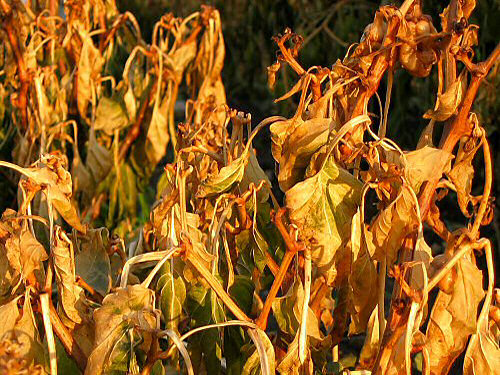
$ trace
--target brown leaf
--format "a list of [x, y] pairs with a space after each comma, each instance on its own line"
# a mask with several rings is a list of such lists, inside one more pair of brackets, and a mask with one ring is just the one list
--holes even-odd
[[61, 299], [61, 303], [59, 307], [64, 313], [66, 317], [74, 323], [79, 324], [83, 323], [87, 320], [88, 309], [86, 305], [84, 291], [76, 282], [74, 253], [73, 250], [73, 244], [59, 226], [56, 226], [53, 237], [54, 244], [52, 248], [53, 260], [56, 278], [56, 283]]
[[433, 119], [436, 121], [445, 121], [454, 114], [461, 102], [466, 90], [467, 80], [466, 69], [464, 69], [458, 78], [449, 87], [443, 94], [439, 94], [436, 103], [435, 108], [426, 112], [423, 117], [429, 119]]
[[101, 71], [104, 64], [104, 60], [99, 51], [94, 45], [91, 38], [88, 34], [83, 37], [83, 44], [78, 62], [77, 81], [77, 104], [79, 113], [83, 118], [87, 118], [87, 108], [92, 96], [92, 86], [93, 84], [95, 89]]
[[106, 296], [101, 307], [94, 311], [95, 329], [95, 338], [94, 347], [85, 370], [85, 375], [99, 375], [103, 373], [108, 373], [113, 365], [127, 366], [127, 361], [130, 345], [127, 340], [129, 331], [136, 326], [146, 331], [134, 331], [135, 335], [142, 334], [144, 340], [140, 346], [147, 352], [151, 342], [151, 334], [147, 332], [156, 329], [157, 324], [154, 309], [154, 291], [139, 285], [133, 285], [126, 288], [119, 288], [113, 293]]
[[374, 259], [378, 261], [382, 261], [384, 257], [387, 257], [387, 264], [392, 265], [402, 244], [403, 240], [411, 231], [416, 229], [418, 223], [415, 208], [415, 202], [409, 190], [408, 186], [404, 185], [401, 187], [402, 191], [400, 196], [388, 206], [380, 212], [370, 226], [369, 231], [371, 232], [373, 240], [368, 243], [369, 248], [374, 245]]
[[432, 374], [447, 374], [455, 360], [465, 348], [469, 337], [476, 329], [477, 309], [484, 296], [484, 292], [482, 288], [482, 272], [471, 262], [470, 258], [463, 258], [457, 264], [457, 277], [450, 295], [440, 291], [434, 304], [426, 334], [426, 340], [430, 358], [430, 369]]
[[463, 371], [464, 375], [496, 374], [496, 375], [500, 374], [500, 349], [498, 339], [493, 335], [491, 331], [498, 328], [493, 320], [491, 323], [492, 328], [488, 330], [488, 320], [484, 318], [484, 323], [479, 326], [476, 332], [472, 335], [465, 355]]

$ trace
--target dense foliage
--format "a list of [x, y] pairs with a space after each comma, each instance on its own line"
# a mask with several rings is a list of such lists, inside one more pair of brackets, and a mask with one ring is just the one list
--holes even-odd
[[[472, 106], [482, 84], [494, 79], [500, 47], [478, 60], [479, 27], [469, 21], [476, 5], [474, 0], [452, 0], [440, 15], [440, 26], [424, 13], [420, 0], [407, 0], [399, 7], [388, 5], [376, 9], [359, 42], [348, 46], [346, 55], [329, 67], [301, 65], [298, 53], [306, 52], [308, 40], [288, 29], [273, 38], [278, 50], [275, 61], [266, 69], [269, 87], [290, 88], [278, 100], [285, 116], [272, 115], [255, 124], [251, 115], [229, 107], [221, 74], [227, 52], [219, 13], [214, 7], [206, 6], [182, 19], [167, 12], [143, 34], [133, 12], [120, 12], [113, 0], [67, 0], [59, 10], [57, 1], [0, 0], [2, 47], [0, 55], [0, 118], [2, 122], [3, 197], [16, 196], [16, 202], [2, 202], [7, 207], [0, 218], [0, 373], [166, 374], [180, 372], [191, 374], [335, 374], [349, 371], [354, 374], [449, 373], [455, 364], [467, 374], [494, 374], [500, 370], [500, 292], [495, 288], [492, 244], [479, 230], [493, 220], [492, 159], [486, 132]], [[420, 134], [413, 133], [414, 150], [390, 127], [402, 124], [390, 119], [393, 82], [400, 74], [421, 79], [435, 73], [433, 106], [419, 108], [428, 124]], [[441, 201], [450, 192], [467, 225], [450, 228], [441, 216]], [[276, 178], [267, 175], [256, 156], [271, 154], [276, 164]], [[257, 134], [269, 127], [270, 149], [254, 146]], [[473, 179], [478, 170], [484, 181], [479, 196], [472, 193]], [[325, 32], [334, 40], [327, 16], [313, 32]], [[384, 102], [378, 92], [383, 79], [387, 79]], [[445, 252], [430, 248], [438, 237]], [[332, 17], [345, 3], [341, 2], [331, 8]], [[284, 199], [274, 197], [279, 187]], [[359, 349], [352, 342], [364, 340]]]

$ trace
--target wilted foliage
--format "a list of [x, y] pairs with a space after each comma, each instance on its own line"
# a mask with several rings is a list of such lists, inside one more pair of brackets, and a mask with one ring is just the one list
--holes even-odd
[[[62, 12], [54, 1], [27, 2], [0, 0], [3, 45], [0, 56], [0, 115], [5, 136], [14, 140], [10, 161], [0, 161], [5, 177], [17, 182], [17, 210], [7, 208], [0, 219], [0, 372], [5, 373], [164, 374], [168, 373], [287, 374], [341, 373], [408, 374], [415, 370], [426, 374], [446, 374], [464, 351], [463, 370], [466, 374], [494, 374], [500, 370], [500, 293], [495, 288], [491, 242], [480, 236], [480, 228], [493, 220], [491, 153], [483, 126], [471, 108], [479, 88], [499, 58], [498, 46], [484, 62], [475, 62], [474, 49], [478, 42], [478, 27], [468, 22], [476, 2], [452, 0], [442, 13], [440, 27], [434, 25], [417, 0], [406, 0], [401, 7], [381, 6], [357, 43], [330, 68], [315, 66], [304, 68], [298, 61], [304, 38], [289, 29], [274, 38], [278, 48], [277, 60], [268, 68], [269, 85], [273, 87], [285, 65], [298, 75], [293, 87], [276, 101], [300, 97], [292, 117], [271, 116], [253, 127], [252, 116], [228, 107], [221, 77], [226, 52], [218, 10], [207, 6], [183, 19], [167, 13], [153, 28], [151, 40], [145, 41], [133, 13], [119, 13], [114, 0], [66, 1]], [[402, 150], [396, 141], [386, 137], [394, 71], [403, 70], [415, 77], [427, 77], [434, 68], [438, 73], [435, 107], [421, 109], [429, 124], [415, 140], [416, 150]], [[277, 181], [285, 196], [282, 204], [273, 194], [269, 177], [259, 165], [253, 142], [260, 129], [270, 127], [272, 146], [269, 152], [276, 162]], [[451, 190], [468, 225], [450, 230], [440, 216], [439, 201]], [[362, 333], [365, 344], [350, 364], [338, 350]], [[472, 181], [480, 159], [485, 178], [483, 194], [472, 196]], [[440, 255], [425, 242], [424, 226], [442, 239], [446, 250]], [[383, 106], [377, 92], [384, 75], [389, 80]], [[369, 113], [369, 103], [376, 95], [379, 113]], [[156, 203], [148, 207], [153, 181], [156, 185]], [[385, 301], [390, 281], [393, 285], [391, 301]], [[166, 165], [156, 182], [157, 165]], [[433, 135], [442, 133], [437, 145]]]

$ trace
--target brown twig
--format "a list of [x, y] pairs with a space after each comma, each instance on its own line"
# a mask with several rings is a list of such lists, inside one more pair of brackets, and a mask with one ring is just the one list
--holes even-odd
[[86, 290], [95, 301], [101, 304], [102, 304], [103, 299], [104, 297], [91, 286], [82, 278], [80, 276], [76, 276], [76, 284]]
[[[451, 153], [460, 139], [461, 138], [471, 133], [472, 129], [467, 119], [478, 90], [482, 82], [497, 60], [500, 55], [500, 44], [498, 44], [487, 60], [476, 65], [476, 69], [459, 110], [457, 116], [451, 121], [446, 124], [440, 143], [440, 148]], [[420, 211], [423, 219], [429, 211], [431, 202], [437, 185], [441, 177], [441, 173], [436, 173], [434, 178], [430, 180], [424, 185], [419, 198]]]
[[274, 300], [284, 280], [290, 265], [293, 259], [298, 252], [298, 251], [303, 250], [303, 246], [299, 245], [290, 235], [283, 223], [282, 218], [286, 210], [281, 208], [275, 216], [275, 223], [285, 242], [286, 246], [286, 251], [282, 261], [281, 265], [269, 292], [261, 312], [255, 323], [263, 330], [266, 330], [268, 317]]

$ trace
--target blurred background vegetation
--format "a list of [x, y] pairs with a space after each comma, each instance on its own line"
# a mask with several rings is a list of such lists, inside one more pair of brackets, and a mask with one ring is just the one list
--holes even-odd
[[[350, 45], [359, 41], [364, 29], [373, 19], [376, 10], [380, 5], [397, 4], [402, 2], [359, 0], [330, 1], [326, 0], [221, 0], [201, 2], [194, 0], [123, 0], [118, 2], [121, 11], [130, 11], [137, 17], [145, 40], [150, 40], [153, 26], [164, 13], [171, 12], [178, 17], [185, 17], [205, 4], [214, 6], [220, 11], [226, 47], [226, 56], [223, 78], [229, 105], [233, 108], [251, 113], [254, 125], [264, 118], [276, 114], [289, 117], [295, 111], [295, 104], [289, 100], [276, 104], [272, 101], [286, 92], [296, 81], [296, 74], [288, 68], [280, 70], [274, 92], [268, 89], [266, 67], [274, 62], [277, 48], [271, 38], [288, 27], [305, 38], [298, 58], [305, 68], [315, 65], [330, 67], [338, 59], [344, 57]], [[396, 70], [392, 95], [388, 129], [388, 136], [394, 139], [405, 149], [414, 149], [418, 140], [418, 136], [428, 122], [421, 117], [426, 110], [434, 106], [437, 87], [437, 68], [426, 78], [415, 78], [401, 70]], [[480, 90], [474, 109], [480, 116], [481, 124], [486, 128], [493, 151], [496, 181], [500, 179], [500, 153], [494, 151], [500, 148], [499, 128], [495, 120], [499, 114], [499, 98], [496, 89], [500, 80], [497, 66]], [[497, 44], [499, 35], [500, 0], [479, 0], [470, 22], [480, 25], [479, 46], [476, 50], [478, 60], [484, 60]], [[451, 193], [441, 203], [443, 217], [451, 229], [465, 224], [465, 218], [460, 214], [455, 196]], [[268, 130], [262, 132], [256, 143], [259, 161], [268, 174], [273, 175], [274, 163], [270, 151], [270, 139]], [[435, 26], [440, 29], [440, 14], [448, 1], [424, 0], [424, 11], [433, 18]], [[484, 230], [484, 234], [495, 241], [498, 249], [500, 234], [500, 223], [496, 214], [495, 222]], [[478, 156], [474, 192], [481, 195], [483, 179], [482, 161]], [[381, 99], [385, 100], [386, 82], [384, 78], [378, 92]], [[379, 113], [378, 104], [374, 98], [370, 110], [375, 115]], [[500, 184], [494, 183], [494, 197], [500, 194]], [[440, 131], [437, 127], [435, 142], [439, 141]]]

